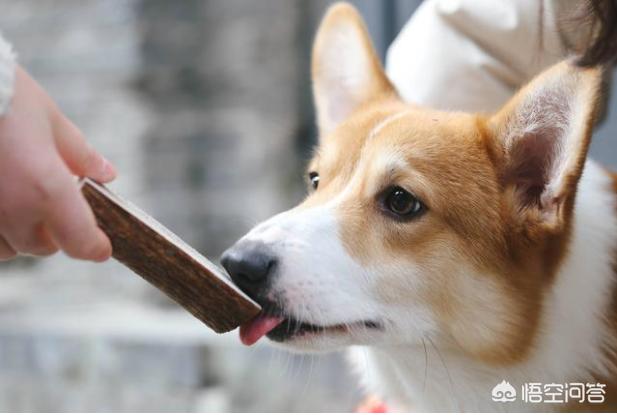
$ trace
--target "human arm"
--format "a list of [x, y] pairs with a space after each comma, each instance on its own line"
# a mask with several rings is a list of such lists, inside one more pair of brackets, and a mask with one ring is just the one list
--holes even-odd
[[106, 235], [98, 228], [94, 216], [78, 188], [75, 176], [87, 176], [104, 183], [113, 179], [116, 173], [112, 165], [108, 162], [86, 142], [81, 132], [61, 111], [45, 91], [17, 64], [9, 45], [0, 39], [0, 148], [0, 260], [10, 259], [18, 254], [49, 255], [61, 250], [75, 258], [99, 261], [109, 258], [111, 254], [111, 245]]

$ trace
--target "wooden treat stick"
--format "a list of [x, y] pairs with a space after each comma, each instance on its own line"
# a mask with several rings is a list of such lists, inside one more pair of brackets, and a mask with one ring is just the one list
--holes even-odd
[[114, 258], [122, 263], [159, 289], [216, 332], [221, 333], [229, 331], [250, 320], [260, 312], [260, 306], [238, 289], [219, 268], [200, 254], [154, 219], [127, 201], [122, 199], [100, 184], [88, 178], [80, 180], [81, 190], [91, 207], [101, 228], [111, 240]]

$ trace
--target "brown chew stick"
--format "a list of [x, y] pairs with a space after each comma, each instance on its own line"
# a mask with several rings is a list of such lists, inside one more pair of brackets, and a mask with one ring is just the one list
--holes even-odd
[[130, 203], [120, 198], [102, 185], [86, 178], [80, 181], [82, 192], [93, 210], [100, 227], [110, 238], [113, 249], [113, 257], [122, 263], [159, 289], [208, 326], [218, 333], [230, 331], [254, 317], [260, 312], [260, 307], [231, 283], [220, 269], [155, 220]]

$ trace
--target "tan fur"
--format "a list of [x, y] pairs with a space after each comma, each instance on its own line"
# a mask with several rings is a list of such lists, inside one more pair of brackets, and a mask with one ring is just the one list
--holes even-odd
[[[523, 361], [533, 350], [545, 295], [568, 248], [573, 205], [591, 134], [598, 95], [600, 71], [576, 69], [566, 62], [557, 65], [520, 92], [496, 115], [437, 112], [401, 103], [383, 73], [360, 17], [350, 6], [336, 5], [327, 15], [315, 42], [313, 72], [316, 101], [322, 133], [319, 147], [308, 171], [318, 171], [321, 179], [319, 188], [298, 209], [321, 205], [336, 199], [341, 238], [351, 256], [365, 266], [386, 262], [416, 265], [427, 277], [421, 287], [410, 288], [405, 282], [390, 275], [382, 275], [375, 288], [382, 301], [390, 303], [425, 303], [435, 310], [448, 337], [440, 340], [488, 364], [505, 365]], [[542, 209], [526, 206], [509, 175], [517, 149], [509, 146], [507, 135], [516, 127], [517, 110], [548, 79], [569, 79], [573, 76], [582, 100], [589, 103], [582, 140], [571, 150], [575, 156], [568, 163], [566, 173], [549, 200], [541, 200]], [[324, 68], [332, 33], [341, 25], [356, 31], [366, 50], [370, 80], [354, 95], [353, 111], [335, 129], [323, 128], [329, 103], [325, 97], [325, 86], [333, 85]], [[409, 223], [395, 222], [381, 213], [375, 196], [392, 183], [411, 190], [429, 207], [427, 214]], [[376, 160], [389, 157], [400, 162], [391, 166], [377, 165]]]
[[[283, 321], [266, 335], [295, 350], [320, 351], [355, 345], [349, 356], [365, 368], [367, 385], [404, 409], [446, 410], [529, 409], [565, 410], [606, 409], [614, 405], [617, 381], [617, 286], [617, 178], [586, 158], [598, 105], [603, 75], [600, 69], [583, 69], [565, 61], [550, 68], [517, 93], [501, 110], [494, 114], [473, 114], [436, 111], [403, 102], [385, 75], [359, 14], [349, 5], [339, 4], [329, 10], [318, 32], [313, 51], [313, 87], [321, 139], [308, 168], [309, 194], [301, 204], [256, 226], [224, 256], [231, 275], [264, 306], [265, 312], [244, 327], [244, 332], [264, 336], [268, 324]], [[605, 406], [536, 406], [521, 399], [506, 406], [491, 397], [491, 390], [503, 380], [519, 387], [530, 382], [558, 383], [599, 382], [608, 384]], [[444, 370], [434, 362], [435, 351]]]
[[[610, 259], [617, 242], [612, 234], [617, 231], [617, 220], [605, 206], [613, 200], [607, 185], [609, 178], [595, 163], [588, 163], [580, 192], [587, 197], [576, 199], [598, 106], [603, 71], [596, 69], [581, 69], [566, 61], [556, 65], [532, 81], [495, 114], [444, 113], [403, 102], [385, 75], [360, 16], [350, 5], [338, 4], [329, 10], [318, 32], [313, 51], [313, 85], [320, 136], [319, 145], [308, 167], [313, 185], [318, 184], [300, 205], [258, 225], [237, 244], [238, 253], [268, 258], [267, 271], [253, 285], [265, 306], [273, 302], [276, 316], [298, 324], [299, 330], [270, 331], [271, 338], [301, 350], [321, 350], [353, 345], [366, 346], [368, 366], [377, 373], [375, 385], [405, 406], [418, 399], [423, 408], [457, 408], [457, 399], [469, 408], [502, 408], [490, 400], [490, 390], [503, 376], [517, 384], [539, 380], [588, 382], [604, 380], [611, 387], [617, 382], [617, 370], [610, 365], [617, 355], [617, 306], [609, 310], [608, 295], [613, 287]], [[425, 375], [426, 390], [419, 390], [422, 345], [429, 369], [425, 339], [452, 362], [459, 378], [457, 385], [449, 384], [453, 403], [443, 402], [442, 377]], [[401, 213], [398, 204], [387, 204], [388, 197], [408, 192], [422, 202], [423, 209]], [[570, 322], [589, 340], [586, 344], [570, 333]], [[545, 407], [576, 410], [583, 407]], [[590, 279], [581, 279], [588, 268]], [[580, 306], [571, 300], [581, 297]]]

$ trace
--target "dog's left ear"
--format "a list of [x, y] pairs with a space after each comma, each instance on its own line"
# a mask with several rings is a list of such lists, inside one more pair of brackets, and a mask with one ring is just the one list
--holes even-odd
[[522, 90], [499, 112], [489, 119], [489, 128], [494, 139], [501, 181], [505, 189], [511, 192], [516, 213], [522, 221], [530, 219], [556, 230], [561, 227], [572, 210], [577, 184], [583, 169], [596, 115], [602, 80], [602, 71], [596, 68], [583, 69], [563, 61], [543, 73]]
[[326, 134], [350, 115], [362, 105], [383, 96], [396, 94], [394, 89], [385, 74], [373, 47], [362, 18], [353, 6], [346, 3], [338, 3], [330, 8], [323, 19], [314, 42], [312, 57], [312, 68], [313, 90], [317, 112], [318, 124], [321, 133]]

